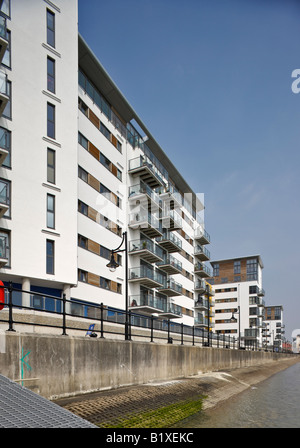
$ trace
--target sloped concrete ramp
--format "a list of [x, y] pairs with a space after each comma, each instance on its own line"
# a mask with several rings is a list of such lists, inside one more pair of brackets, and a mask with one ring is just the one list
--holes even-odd
[[91, 423], [50, 401], [36, 394], [28, 389], [1, 375], [0, 376], [0, 428], [98, 428]]

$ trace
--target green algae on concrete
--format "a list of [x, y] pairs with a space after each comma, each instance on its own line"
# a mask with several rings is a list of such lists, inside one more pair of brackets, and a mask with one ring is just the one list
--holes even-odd
[[156, 409], [126, 415], [103, 423], [96, 425], [103, 428], [166, 428], [180, 421], [201, 411], [203, 403], [204, 396], [196, 398], [182, 401]]

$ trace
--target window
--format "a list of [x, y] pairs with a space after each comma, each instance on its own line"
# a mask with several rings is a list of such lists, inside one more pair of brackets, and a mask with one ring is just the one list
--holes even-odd
[[82, 167], [78, 166], [78, 177], [83, 180], [83, 181], [88, 182], [88, 175], [87, 171], [85, 171]]
[[213, 276], [215, 277], [219, 276], [219, 264], [214, 264], [213, 267]]
[[0, 127], [0, 148], [5, 149], [8, 153], [2, 165], [5, 167], [11, 167], [11, 133], [7, 129]]
[[103, 277], [100, 277], [100, 287], [106, 289], [110, 290], [111, 288], [111, 281]]
[[51, 138], [55, 139], [55, 106], [49, 103], [47, 103], [47, 136]]
[[234, 274], [240, 274], [241, 272], [241, 262], [239, 261], [234, 261]]
[[83, 214], [87, 216], [88, 216], [88, 205], [87, 205], [81, 201], [79, 199], [78, 202], [78, 211]]
[[103, 135], [110, 141], [111, 137], [111, 133], [101, 121], [100, 126], [100, 130]]
[[51, 12], [51, 11], [47, 9], [47, 43], [53, 47], [55, 47], [55, 14]]
[[47, 60], [47, 88], [49, 92], [55, 93], [55, 60], [51, 59], [53, 58], [48, 57]]
[[78, 235], [78, 246], [84, 248], [84, 249], [88, 249], [88, 239], [85, 237], [81, 235]]
[[47, 240], [46, 243], [46, 273], [49, 274], [54, 274], [54, 241], [50, 240]]
[[78, 279], [79, 281], [87, 283], [88, 277], [88, 273], [86, 271], [79, 269], [78, 270]]
[[53, 229], [55, 228], [55, 196], [51, 195], [52, 194], [47, 194], [47, 227]]
[[88, 149], [88, 140], [80, 133], [78, 133], [78, 141], [80, 145], [81, 143], [81, 147], [82, 145], [87, 151]]
[[49, 182], [53, 184], [55, 184], [55, 170], [56, 154], [54, 150], [48, 148], [47, 151], [47, 182]]

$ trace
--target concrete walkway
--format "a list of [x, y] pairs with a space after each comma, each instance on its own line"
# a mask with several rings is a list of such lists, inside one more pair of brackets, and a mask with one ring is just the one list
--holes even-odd
[[[62, 407], [100, 427], [138, 427], [142, 428], [153, 427], [153, 422], [160, 427], [171, 427], [184, 418], [200, 410], [192, 404], [199, 403], [204, 396], [203, 405], [203, 411], [211, 409], [225, 400], [266, 379], [278, 372], [300, 361], [297, 356], [287, 360], [273, 361], [263, 365], [245, 368], [200, 374], [192, 377], [159, 383], [150, 383], [142, 385], [103, 391], [55, 401]], [[161, 412], [162, 408], [170, 408], [170, 413]], [[186, 412], [181, 413], [185, 404]], [[157, 418], [153, 419], [156, 413]]]

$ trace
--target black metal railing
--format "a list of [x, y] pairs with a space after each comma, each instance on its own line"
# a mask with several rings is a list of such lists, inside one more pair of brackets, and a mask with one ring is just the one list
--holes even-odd
[[[1, 286], [5, 291], [5, 298], [4, 309], [9, 310], [4, 316], [0, 310], [0, 323], [7, 323], [9, 332], [14, 332], [16, 325], [28, 325], [47, 328], [60, 329], [62, 336], [68, 336], [68, 331], [74, 330], [102, 338], [115, 335], [125, 335], [126, 311], [110, 307], [103, 304], [93, 304], [73, 299], [69, 301], [64, 293], [62, 297], [53, 296], [33, 291], [24, 290], [14, 287], [11, 282], [6, 286]], [[130, 310], [128, 314], [129, 330], [129, 340], [136, 339], [146, 339], [150, 342], [163, 341], [170, 343], [190, 344], [199, 346], [232, 349], [262, 350], [262, 348], [254, 345], [239, 343], [238, 338], [229, 335], [212, 333], [205, 328], [199, 328], [172, 321], [168, 319], [161, 319], [136, 313]], [[26, 319], [22, 320], [22, 314], [15, 310], [28, 310], [39, 311], [43, 314], [60, 317], [56, 319], [41, 319], [41, 315], [36, 313], [26, 314]], [[33, 306], [36, 298], [43, 298], [52, 301], [52, 309], [48, 310], [44, 307]], [[15, 295], [21, 294], [27, 294], [30, 299], [28, 305], [17, 303]], [[92, 323], [93, 331], [88, 331]], [[89, 321], [85, 324], [84, 320]]]

